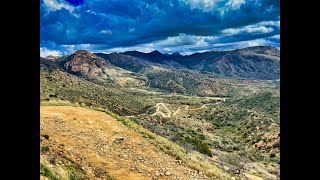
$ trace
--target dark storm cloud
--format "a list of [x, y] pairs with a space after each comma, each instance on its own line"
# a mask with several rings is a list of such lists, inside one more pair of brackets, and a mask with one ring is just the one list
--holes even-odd
[[[148, 45], [154, 49], [162, 50], [166, 46], [174, 50], [179, 50], [178, 47], [184, 49], [188, 46], [195, 44], [205, 47], [210, 48], [214, 46], [214, 44], [235, 43], [239, 41], [246, 41], [270, 37], [279, 34], [279, 28], [277, 25], [261, 24], [261, 22], [272, 22], [274, 23], [279, 21], [279, 0], [215, 0], [211, 1], [205, 0], [168, 0], [164, 1], [160, 0], [85, 0], [81, 3], [61, 0], [42, 0], [40, 4], [40, 47], [66, 52], [76, 50], [69, 47], [77, 48], [86, 47], [93, 51], [98, 50], [117, 48], [124, 48]], [[205, 44], [198, 43], [196, 37], [207, 37], [218, 37], [205, 40]], [[165, 42], [170, 38], [169, 42]]]

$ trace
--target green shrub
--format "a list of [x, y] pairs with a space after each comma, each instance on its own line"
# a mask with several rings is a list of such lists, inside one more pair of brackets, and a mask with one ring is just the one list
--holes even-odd
[[49, 147], [45, 146], [43, 147], [41, 147], [41, 152], [44, 153], [48, 152], [49, 151]]
[[47, 177], [51, 180], [56, 180], [60, 179], [56, 177], [47, 167], [42, 164], [40, 164], [40, 174], [41, 174], [46, 177]]
[[194, 146], [195, 150], [196, 150], [201, 153], [204, 154], [209, 155], [207, 156], [212, 157], [212, 153], [207, 143], [203, 141], [200, 137], [185, 137], [185, 141], [188, 143], [190, 143]]
[[45, 134], [43, 135], [42, 135], [45, 139], [49, 139], [49, 135]]
[[273, 153], [271, 153], [270, 156], [270, 158], [273, 158], [277, 156]]

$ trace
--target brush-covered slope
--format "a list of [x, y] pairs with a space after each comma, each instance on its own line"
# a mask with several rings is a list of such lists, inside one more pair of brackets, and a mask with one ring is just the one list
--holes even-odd
[[173, 64], [177, 67], [182, 66], [190, 69], [221, 76], [242, 78], [255, 79], [279, 79], [280, 75], [280, 50], [269, 46], [255, 46], [257, 47], [252, 47], [241, 49], [226, 51], [209, 51], [201, 53], [195, 53], [190, 55], [184, 56], [176, 54], [166, 55], [156, 51], [149, 53], [144, 53], [136, 51], [132, 51], [124, 52], [124, 54], [144, 59], [148, 61], [153, 62], [165, 64]]
[[195, 71], [184, 68], [177, 68], [171, 65], [152, 62], [145, 59], [119, 53], [105, 54], [101, 53], [97, 53], [96, 55], [107, 60], [116, 66], [131, 71], [138, 73], [148, 78], [148, 86], [153, 88], [157, 88], [165, 91], [178, 93], [189, 94], [194, 94], [204, 96], [212, 96], [226, 94], [232, 90], [226, 84], [219, 82], [215, 81], [215, 80]]

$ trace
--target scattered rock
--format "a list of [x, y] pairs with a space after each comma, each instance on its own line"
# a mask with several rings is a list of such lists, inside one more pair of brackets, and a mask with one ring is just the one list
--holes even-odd
[[118, 137], [115, 139], [115, 141], [116, 143], [120, 143], [125, 140], [125, 137], [120, 137], [122, 136]]
[[230, 169], [229, 167], [225, 166], [223, 166], [223, 169], [227, 171], [231, 170]]
[[166, 171], [165, 175], [168, 176], [170, 176], [172, 173], [170, 171]]

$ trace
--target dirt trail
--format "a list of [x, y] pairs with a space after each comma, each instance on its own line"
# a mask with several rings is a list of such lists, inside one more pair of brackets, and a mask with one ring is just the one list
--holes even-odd
[[[101, 169], [106, 170], [113, 178], [121, 180], [124, 179], [132, 180], [157, 179], [210, 179], [202, 173], [197, 172], [174, 158], [164, 153], [157, 147], [152, 144], [140, 134], [130, 129], [105, 113], [78, 107], [62, 106], [41, 106], [40, 114], [41, 134], [47, 134], [50, 138], [46, 142], [50, 142], [50, 148], [54, 148], [60, 144], [64, 144], [65, 152], [69, 157], [74, 159], [90, 177], [90, 179], [101, 179], [94, 176], [94, 171]], [[167, 116], [171, 115], [169, 111]], [[161, 104], [161, 103], [158, 104], [158, 108]]]
[[[188, 105], [184, 105], [179, 107], [178, 108], [174, 113], [171, 113], [171, 112], [164, 103], [157, 103], [156, 106], [157, 108], [155, 113], [150, 116], [154, 116], [159, 114], [163, 117], [166, 118], [170, 118], [172, 114], [174, 116], [178, 114], [181, 110], [181, 108], [184, 108], [184, 110], [189, 110], [193, 111], [196, 110], [200, 110], [204, 108], [207, 108], [207, 106], [205, 106], [209, 104], [207, 104], [200, 106], [202, 107], [189, 109], [189, 106]], [[160, 111], [160, 106], [163, 106], [167, 112], [167, 114], [164, 113]]]
[[[171, 112], [164, 103], [157, 103], [156, 105], [157, 107], [156, 112], [150, 116], [154, 116], [158, 114], [159, 114], [163, 117], [166, 118], [170, 118], [171, 116]], [[167, 112], [167, 114], [164, 114], [164, 113], [160, 111], [160, 106], [163, 106]]]

